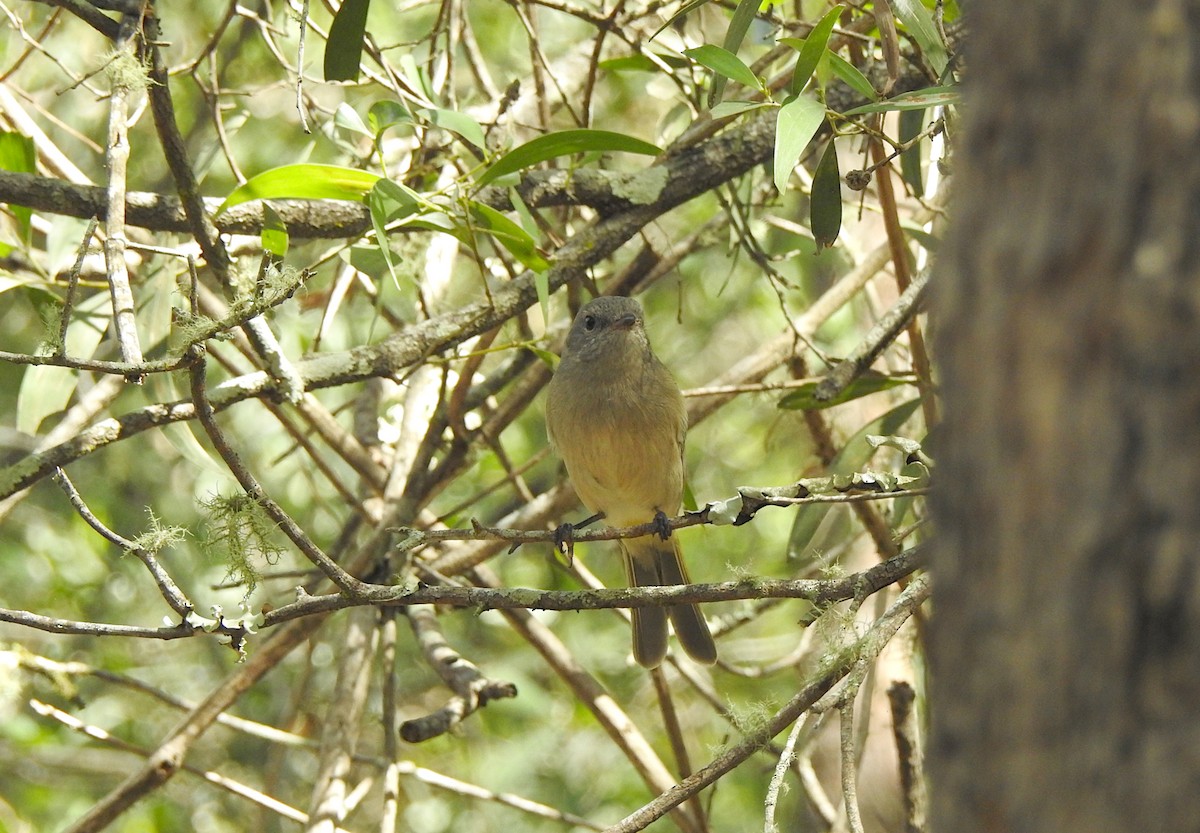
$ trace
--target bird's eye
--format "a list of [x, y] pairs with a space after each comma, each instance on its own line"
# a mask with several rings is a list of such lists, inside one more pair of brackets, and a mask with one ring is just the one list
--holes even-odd
[[585, 331], [591, 332], [595, 330], [597, 326], [597, 319], [592, 314], [584, 317], [583, 323]]

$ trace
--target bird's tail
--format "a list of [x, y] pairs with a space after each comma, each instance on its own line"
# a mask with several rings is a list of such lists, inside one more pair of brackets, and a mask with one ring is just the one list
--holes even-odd
[[[695, 604], [670, 606], [633, 608], [633, 653], [637, 662], [647, 668], [657, 667], [665, 657], [667, 650], [667, 622], [669, 617], [681, 646], [692, 659], [708, 666], [716, 661], [716, 647], [704, 618]], [[664, 541], [654, 536], [620, 541], [630, 586], [682, 585], [690, 583], [675, 537]]]

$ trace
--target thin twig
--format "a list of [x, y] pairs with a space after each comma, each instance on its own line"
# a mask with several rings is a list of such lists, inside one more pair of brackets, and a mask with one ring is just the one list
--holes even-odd
[[[559, 677], [570, 689], [581, 705], [588, 709], [612, 741], [621, 751], [650, 790], [657, 794], [667, 790], [677, 782], [635, 723], [599, 681], [580, 665], [572, 653], [546, 625], [536, 619], [528, 610], [501, 611], [515, 631], [530, 643]], [[498, 578], [484, 565], [474, 570], [477, 582], [493, 587], [499, 584]], [[680, 811], [673, 816], [686, 833], [696, 833], [690, 817]]]
[[784, 748], [778, 759], [766, 792], [764, 820], [764, 833], [777, 833], [779, 828], [775, 820], [778, 798], [784, 782], [785, 777], [796, 757], [796, 748], [802, 731], [804, 727], [804, 719], [796, 721], [785, 743]]
[[884, 616], [877, 620], [854, 647], [843, 652], [813, 679], [804, 685], [799, 692], [762, 727], [751, 733], [741, 742], [729, 748], [698, 772], [607, 829], [605, 833], [634, 833], [643, 829], [700, 790], [710, 785], [742, 763], [785, 728], [793, 723], [840, 679], [852, 669], [860, 657], [877, 655], [901, 626], [929, 596], [931, 586], [928, 578], [923, 576], [913, 580]]
[[[180, 770], [198, 777], [232, 794], [249, 801], [284, 818], [303, 823], [308, 821], [307, 814], [270, 796], [214, 771], [200, 768], [185, 763], [181, 765]], [[150, 751], [114, 736], [100, 727], [85, 723], [58, 708], [32, 698], [29, 702], [32, 709], [39, 714], [52, 719], [73, 730], [113, 748], [145, 758], [149, 757]]]
[[399, 734], [408, 743], [419, 743], [449, 732], [467, 717], [493, 700], [515, 697], [518, 691], [513, 683], [486, 678], [476, 665], [463, 657], [447, 641], [438, 624], [432, 607], [427, 605], [409, 606], [404, 611], [427, 663], [454, 694], [445, 705], [436, 711], [422, 717], [408, 720], [401, 724]]
[[190, 368], [191, 390], [196, 414], [218, 453], [248, 495], [258, 503], [284, 534], [307, 557], [342, 591], [353, 594], [363, 587], [363, 583], [347, 573], [315, 544], [298, 524], [268, 495], [241, 460], [237, 453], [228, 442], [216, 422], [214, 409], [207, 396], [206, 379], [206, 365], [203, 355], [198, 355]]
[[[120, 31], [115, 44], [116, 58], [110, 69], [111, 88], [106, 157], [108, 176], [104, 249], [113, 313], [114, 328], [122, 359], [128, 365], [142, 362], [142, 352], [136, 326], [135, 305], [129, 282], [126, 260], [125, 201], [127, 168], [130, 152], [128, 132], [129, 99], [133, 89], [129, 78], [136, 70], [130, 65], [136, 65], [137, 31], [141, 15], [139, 10], [137, 15], [127, 14], [122, 17]], [[141, 376], [131, 375], [129, 381], [141, 383]]]
[[[59, 334], [56, 348], [54, 354], [59, 357], [65, 356], [67, 345], [67, 335], [77, 294], [79, 277], [91, 243], [98, 226], [98, 220], [93, 216], [89, 221], [82, 240], [76, 260], [68, 274], [68, 286], [61, 313]], [[10, 355], [17, 355], [0, 352], [0, 357], [6, 358]]]
[[161, 594], [171, 608], [182, 617], [186, 617], [193, 612], [194, 606], [151, 552], [109, 529], [91, 511], [65, 472], [60, 469], [55, 474], [54, 479], [64, 491], [72, 505], [87, 524], [105, 539], [138, 558], [145, 566], [153, 578]]
[[854, 734], [854, 697], [850, 696], [841, 702], [839, 709], [839, 732], [841, 759], [841, 785], [848, 828], [851, 833], [864, 833], [857, 793], [857, 781], [856, 746]]
[[815, 395], [817, 399], [828, 401], [841, 393], [860, 374], [873, 363], [875, 359], [898, 335], [916, 313], [929, 280], [930, 271], [927, 267], [916, 275], [909, 286], [901, 295], [894, 306], [882, 317], [848, 356], [842, 360], [818, 387]]
[[498, 588], [441, 586], [413, 589], [400, 586], [362, 584], [347, 594], [303, 595], [295, 602], [274, 609], [264, 615], [263, 628], [296, 618], [355, 606], [380, 605], [446, 604], [483, 609], [510, 610], [595, 610], [769, 598], [803, 598], [818, 604], [864, 597], [892, 584], [923, 566], [926, 559], [926, 551], [917, 546], [866, 571], [842, 578], [822, 580], [810, 579], [773, 580], [755, 578], [723, 583], [575, 591], [551, 591], [522, 588]]

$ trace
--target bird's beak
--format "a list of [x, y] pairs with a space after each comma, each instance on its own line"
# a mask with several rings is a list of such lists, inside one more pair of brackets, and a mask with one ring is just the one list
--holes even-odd
[[628, 314], [616, 319], [613, 323], [613, 328], [620, 330], [629, 330], [633, 328], [637, 322], [636, 316], [632, 314]]

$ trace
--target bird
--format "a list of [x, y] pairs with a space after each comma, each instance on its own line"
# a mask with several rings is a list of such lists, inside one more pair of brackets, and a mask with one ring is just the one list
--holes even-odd
[[[642, 308], [635, 299], [619, 296], [601, 296], [584, 305], [574, 318], [561, 359], [547, 390], [546, 422], [550, 442], [565, 464], [570, 479], [581, 501], [613, 526], [622, 527], [657, 521], [666, 532], [618, 541], [630, 586], [682, 585], [690, 583], [677, 538], [669, 534], [665, 518], [680, 511], [684, 485], [684, 443], [688, 425], [682, 394], [671, 372], [654, 354], [646, 332]], [[704, 618], [696, 604], [632, 608], [634, 659], [645, 668], [659, 667], [668, 650], [668, 618], [684, 651], [696, 662], [712, 665], [717, 659], [716, 647]]]

